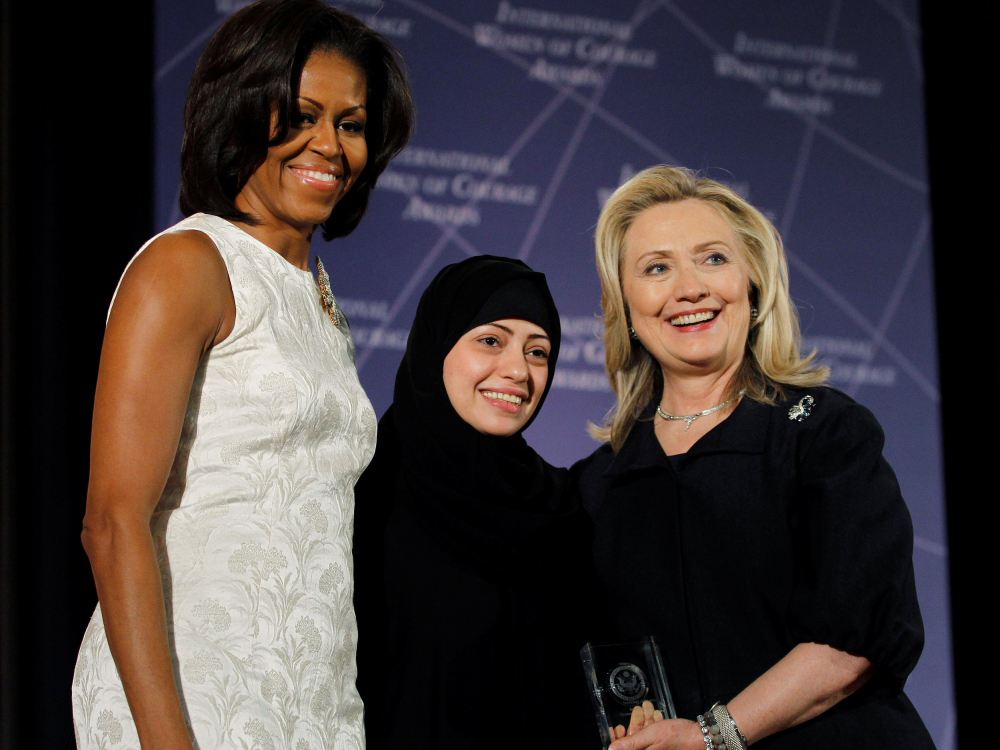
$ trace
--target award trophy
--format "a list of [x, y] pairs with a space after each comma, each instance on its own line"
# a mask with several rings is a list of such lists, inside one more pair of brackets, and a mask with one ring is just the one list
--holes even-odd
[[633, 708], [648, 699], [665, 718], [677, 718], [659, 649], [654, 638], [650, 636], [631, 642], [596, 646], [588, 643], [581, 649], [581, 658], [594, 708], [603, 748], [607, 749], [613, 740], [611, 728], [621, 725], [628, 728]]

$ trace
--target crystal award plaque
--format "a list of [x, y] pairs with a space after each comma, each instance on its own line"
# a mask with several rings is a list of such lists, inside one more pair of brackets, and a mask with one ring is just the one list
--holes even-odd
[[627, 730], [633, 708], [648, 699], [667, 718], [676, 718], [676, 713], [659, 649], [652, 636], [629, 642], [604, 645], [586, 644], [581, 650], [581, 659], [593, 705], [603, 748], [607, 749], [612, 741], [611, 729], [622, 724]]

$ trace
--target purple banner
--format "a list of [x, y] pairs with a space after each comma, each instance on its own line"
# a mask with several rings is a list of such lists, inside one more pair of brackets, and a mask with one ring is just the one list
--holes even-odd
[[[354, 332], [361, 380], [380, 415], [391, 402], [393, 380], [420, 292], [441, 266], [481, 252], [519, 257], [546, 274], [563, 318], [564, 343], [547, 408], [528, 433], [529, 442], [554, 464], [568, 465], [597, 447], [584, 431], [588, 421], [600, 421], [614, 401], [603, 371], [593, 237], [598, 211], [611, 190], [638, 170], [657, 163], [689, 166], [728, 184], [771, 217], [785, 239], [806, 350], [816, 349], [832, 370], [832, 383], [872, 409], [886, 431], [885, 455], [897, 472], [916, 527], [914, 561], [928, 644], [906, 688], [941, 750], [954, 747], [947, 580], [920, 37], [917, 0], [829, 0], [793, 3], [782, 0], [515, 0], [353, 0], [335, 4], [361, 17], [396, 44], [406, 60], [419, 113], [412, 143], [382, 176], [365, 220], [352, 236], [331, 244], [315, 241]], [[162, 229], [178, 221], [178, 169], [184, 95], [195, 63], [206, 41], [227, 15], [246, 4], [237, 0], [159, 0], [157, 14], [157, 224]]]

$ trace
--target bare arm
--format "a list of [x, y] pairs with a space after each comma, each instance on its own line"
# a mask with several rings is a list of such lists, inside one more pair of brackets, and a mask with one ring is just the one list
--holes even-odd
[[[794, 647], [789, 653], [728, 703], [728, 710], [748, 741], [752, 743], [817, 716], [860, 688], [870, 678], [872, 666], [866, 658], [849, 654], [826, 645], [813, 643], [802, 643]], [[612, 750], [704, 750], [705, 746], [698, 723], [688, 720], [679, 719], [654, 722], [635, 720], [629, 731], [635, 733], [612, 744]]]
[[189, 750], [192, 746], [182, 715], [168, 647], [164, 597], [149, 524], [175, 455], [195, 371], [204, 352], [231, 332], [235, 319], [235, 306], [225, 265], [211, 241], [199, 232], [188, 232], [161, 236], [134, 261], [122, 282], [110, 316], [103, 345], [95, 401], [91, 453], [91, 470], [82, 540], [92, 566], [109, 645], [119, 672], [143, 749]]
[[853, 693], [870, 678], [872, 667], [868, 659], [843, 652], [825, 644], [803, 643], [793, 648], [787, 655], [733, 699], [728, 705], [728, 709], [748, 741], [753, 742], [785, 729], [802, 723], [822, 713]]

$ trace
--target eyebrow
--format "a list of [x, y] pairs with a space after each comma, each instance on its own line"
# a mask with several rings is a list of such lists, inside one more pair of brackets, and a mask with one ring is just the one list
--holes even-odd
[[[642, 263], [652, 258], [668, 256], [672, 255], [677, 252], [683, 252], [671, 247], [659, 247], [647, 251], [643, 253], [636, 259], [635, 263]], [[712, 240], [698, 244], [689, 250], [693, 253], [703, 252], [715, 246], [721, 246], [730, 251], [734, 251], [734, 247], [723, 240]]]
[[[721, 245], [727, 248], [731, 247], [725, 240], [717, 239], [700, 243], [691, 248], [694, 251], [701, 251], [709, 248], [715, 245]], [[643, 258], [647, 255], [664, 254], [675, 252], [677, 248], [669, 247], [657, 247], [643, 253]]]
[[[299, 95], [299, 99], [309, 102], [321, 110], [325, 108], [323, 106], [319, 101], [303, 95]], [[358, 110], [364, 110], [367, 112], [365, 105], [359, 104], [347, 108], [343, 111], [348, 112]]]
[[[499, 329], [511, 335], [514, 334], [513, 330], [496, 322], [490, 322], [492, 323], [485, 324]], [[545, 339], [546, 341], [550, 341], [549, 336], [545, 334], [532, 333], [528, 335], [527, 339]]]

